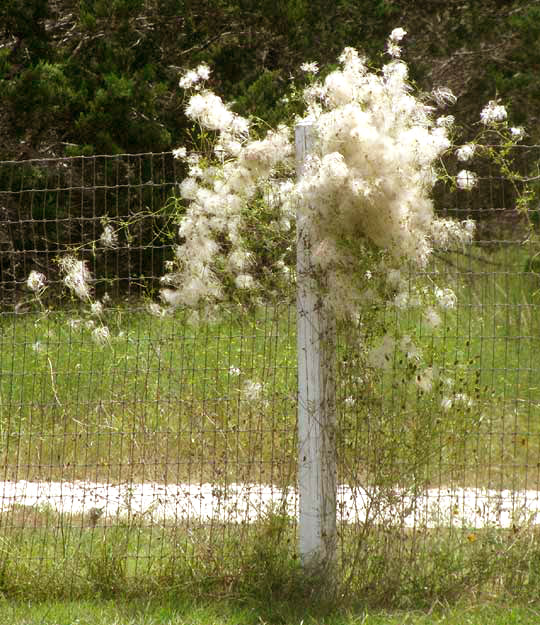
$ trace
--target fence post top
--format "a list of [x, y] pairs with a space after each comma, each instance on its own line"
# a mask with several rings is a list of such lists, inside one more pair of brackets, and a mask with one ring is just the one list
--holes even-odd
[[312, 116], [308, 116], [304, 118], [297, 121], [296, 120], [295, 126], [298, 127], [308, 127], [313, 126], [315, 122], [315, 118]]

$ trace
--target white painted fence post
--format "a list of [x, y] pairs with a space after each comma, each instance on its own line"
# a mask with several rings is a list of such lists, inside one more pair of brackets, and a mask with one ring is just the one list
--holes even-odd
[[[300, 212], [297, 216], [297, 329], [298, 371], [298, 446], [299, 454], [298, 477], [299, 501], [299, 552], [304, 566], [312, 572], [326, 574], [332, 570], [336, 551], [336, 499], [335, 396], [335, 325], [333, 317], [327, 310], [317, 281], [314, 276], [310, 259], [310, 220]], [[309, 120], [302, 120], [295, 128], [297, 175], [301, 177], [306, 156], [313, 148], [314, 138], [312, 125]]]

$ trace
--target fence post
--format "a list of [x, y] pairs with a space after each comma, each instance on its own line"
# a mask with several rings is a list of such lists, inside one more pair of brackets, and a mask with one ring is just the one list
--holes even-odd
[[[299, 533], [299, 551], [303, 566], [311, 572], [321, 574], [331, 583], [331, 572], [335, 560], [336, 544], [336, 493], [335, 402], [335, 323], [325, 304], [321, 294], [320, 283], [314, 276], [310, 259], [311, 224], [309, 218], [299, 212], [297, 216], [297, 348], [298, 370], [298, 447]], [[312, 122], [303, 119], [295, 128], [297, 176], [302, 176], [306, 156], [313, 149], [314, 137]]]

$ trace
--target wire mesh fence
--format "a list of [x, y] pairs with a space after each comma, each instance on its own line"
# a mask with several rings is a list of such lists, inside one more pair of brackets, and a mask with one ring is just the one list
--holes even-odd
[[[170, 153], [0, 162], [0, 452], [2, 457], [0, 484], [0, 571], [12, 571], [22, 561], [42, 575], [52, 561], [71, 576], [74, 592], [90, 580], [109, 589], [138, 574], [177, 569], [179, 562], [204, 557], [208, 572], [237, 561], [250, 536], [261, 537], [261, 524], [285, 519], [289, 544], [296, 544], [297, 370], [295, 288], [257, 309], [192, 323], [186, 310], [171, 315], [151, 314], [164, 264], [173, 254], [176, 216], [169, 202], [184, 172]], [[518, 528], [536, 525], [540, 506], [540, 387], [538, 383], [540, 266], [535, 236], [536, 210], [520, 211], [515, 186], [487, 169], [473, 192], [436, 190], [437, 207], [452, 216], [475, 218], [479, 232], [471, 249], [437, 253], [424, 278], [454, 288], [458, 305], [441, 313], [440, 323], [428, 324], [424, 312], [384, 311], [382, 322], [413, 338], [430, 367], [416, 370], [405, 340], [380, 374], [366, 371], [362, 352], [366, 330], [360, 323], [340, 324], [336, 360], [338, 492], [337, 503], [341, 569], [349, 575], [361, 561], [366, 588], [379, 573], [381, 557], [422, 570], [422, 554], [433, 546], [431, 528], [442, 528], [473, 543], [483, 528]], [[68, 296], [59, 273], [59, 258], [69, 253], [88, 262], [101, 310], [91, 310]], [[28, 290], [26, 281], [32, 269], [46, 274], [49, 288], [38, 301]], [[522, 173], [533, 178], [538, 149], [527, 148], [516, 158]]]

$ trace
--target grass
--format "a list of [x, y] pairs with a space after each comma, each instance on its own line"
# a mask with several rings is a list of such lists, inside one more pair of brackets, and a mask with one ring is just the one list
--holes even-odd
[[475, 409], [483, 421], [478, 424], [476, 441], [471, 447], [484, 450], [478, 457], [481, 468], [475, 471], [474, 483], [499, 489], [538, 488], [538, 461], [540, 457], [540, 389], [537, 373], [539, 367], [540, 341], [540, 275], [531, 269], [530, 262], [531, 253], [526, 247], [504, 244], [498, 248], [487, 252], [482, 249], [474, 250], [470, 256], [458, 256], [455, 263], [457, 271], [454, 278], [463, 302], [458, 308], [446, 335], [435, 338], [435, 348], [441, 363], [452, 368], [453, 362], [466, 364], [474, 382], [468, 393], [478, 398]]
[[128, 603], [118, 602], [72, 602], [16, 603], [2, 601], [0, 605], [0, 620], [11, 625], [218, 625], [268, 625], [277, 623], [296, 625], [302, 622], [306, 625], [502, 625], [537, 625], [540, 617], [540, 609], [535, 606], [517, 606], [498, 604], [479, 606], [464, 605], [451, 607], [439, 607], [430, 612], [412, 611], [340, 612], [324, 616], [307, 612], [300, 620], [297, 615], [275, 621], [265, 620], [264, 615], [249, 607], [239, 607], [226, 602], [215, 604], [182, 605], [175, 602], [159, 603], [141, 601]]
[[[248, 315], [189, 325], [181, 315], [154, 318], [143, 309], [110, 309], [103, 320], [111, 327], [111, 342], [96, 344], [82, 312], [29, 310], [0, 318], [0, 454], [3, 480], [88, 480], [115, 483], [154, 481], [162, 483], [247, 481], [285, 486], [294, 485], [296, 448], [296, 358], [294, 312], [285, 304]], [[388, 325], [398, 324], [421, 344], [424, 353], [451, 383], [437, 384], [433, 394], [420, 393], [406, 362], [398, 363], [387, 375], [373, 376], [362, 367], [361, 328], [340, 329], [337, 365], [339, 481], [353, 485], [376, 484], [387, 499], [396, 498], [396, 484], [417, 492], [426, 486], [467, 485], [500, 489], [538, 488], [540, 483], [540, 387], [536, 379], [540, 355], [539, 276], [526, 269], [527, 255], [523, 249], [502, 248], [441, 259], [438, 268], [460, 294], [458, 310], [448, 311], [440, 328], [428, 329], [418, 313], [385, 320]], [[224, 606], [223, 622], [287, 622], [291, 612], [307, 621], [315, 600], [295, 556], [296, 534], [290, 520], [272, 514], [252, 525], [224, 524], [149, 523], [143, 518], [92, 520], [80, 515], [16, 506], [0, 513], [0, 594], [13, 600], [57, 600], [50, 612], [77, 609], [64, 601], [101, 599], [91, 604], [114, 622], [197, 622], [210, 618], [217, 605]], [[494, 619], [505, 612], [500, 601], [534, 602], [540, 581], [540, 551], [537, 531], [523, 522], [512, 529], [406, 530], [395, 517], [385, 524], [340, 525], [339, 612], [327, 622], [453, 622], [450, 608], [434, 619], [440, 606], [495, 601]], [[150, 601], [139, 615], [112, 613], [108, 598], [128, 603], [144, 596]], [[473, 404], [455, 401], [450, 411], [441, 406], [442, 397], [465, 393]], [[365, 613], [385, 607], [410, 610], [400, 616]], [[477, 623], [474, 609], [464, 608], [459, 622]], [[160, 611], [152, 604], [174, 605], [178, 613]]]
[[[294, 309], [284, 304], [261, 309], [254, 315], [233, 316], [217, 321], [188, 326], [182, 316], [158, 318], [149, 315], [144, 308], [108, 310], [104, 321], [110, 326], [113, 339], [104, 345], [96, 345], [84, 316], [69, 311], [4, 314], [0, 322], [0, 450], [5, 479], [86, 479], [112, 482], [153, 480], [158, 482], [247, 481], [289, 485], [294, 474], [296, 423], [296, 345]], [[422, 479], [434, 484], [455, 483], [499, 488], [536, 488], [539, 482], [540, 438], [540, 387], [536, 378], [540, 350], [539, 275], [525, 270], [528, 255], [523, 249], [504, 248], [488, 254], [479, 249], [470, 256], [451, 256], [439, 264], [443, 280], [453, 284], [461, 299], [457, 310], [446, 313], [442, 327], [429, 330], [419, 315], [405, 315], [387, 322], [399, 325], [419, 342], [426, 356], [453, 385], [452, 390], [440, 388], [430, 396], [420, 394], [403, 364], [381, 378], [367, 378], [359, 356], [360, 332], [350, 326], [341, 331], [338, 358], [338, 400], [344, 480], [350, 467], [372, 481], [382, 450], [395, 459], [387, 480], [418, 475], [418, 457], [423, 458]], [[448, 412], [440, 408], [443, 395], [464, 393], [474, 401], [473, 408], [457, 404]]]
[[[287, 309], [264, 312], [259, 317], [189, 328], [180, 318], [155, 319], [144, 311], [110, 311], [108, 320], [116, 336], [107, 346], [96, 345], [83, 323], [75, 329], [69, 325], [72, 315], [64, 313], [4, 320], [1, 350], [2, 371], [0, 419], [7, 478], [44, 479], [145, 480], [168, 481], [218, 480], [233, 469], [237, 480], [284, 481], [279, 473], [290, 469], [270, 460], [290, 456], [294, 429], [296, 383], [291, 324]], [[250, 396], [249, 383], [265, 382], [260, 396]]]
[[275, 619], [285, 617], [294, 609], [299, 616], [310, 610], [361, 609], [379, 610], [386, 608], [410, 610], [475, 601], [520, 601], [525, 605], [537, 600], [540, 581], [540, 545], [538, 528], [524, 526], [505, 530], [493, 528], [464, 530], [447, 528], [407, 530], [393, 524], [372, 525], [361, 523], [339, 526], [340, 545], [338, 565], [333, 576], [334, 588], [322, 594], [318, 581], [307, 577], [296, 556], [296, 533], [291, 519], [278, 513], [269, 514], [252, 524], [210, 523], [179, 523], [146, 525], [141, 519], [92, 524], [82, 519], [45, 510], [29, 512], [19, 527], [11, 514], [4, 513], [0, 555], [0, 596], [14, 600], [51, 601], [110, 599], [127, 602], [144, 597], [150, 601], [196, 603], [229, 601]]

